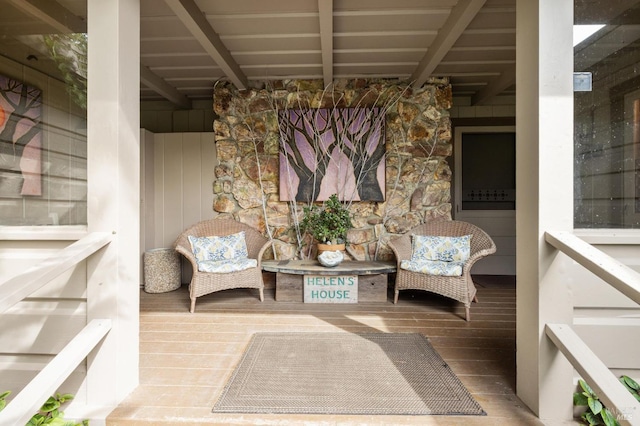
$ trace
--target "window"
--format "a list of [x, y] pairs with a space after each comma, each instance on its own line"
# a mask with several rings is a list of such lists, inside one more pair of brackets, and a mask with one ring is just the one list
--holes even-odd
[[593, 32], [581, 41], [576, 40], [574, 48], [574, 71], [592, 76], [591, 89], [574, 92], [574, 144], [575, 148], [574, 175], [574, 224], [576, 228], [640, 228], [640, 77], [636, 77], [640, 58], [640, 21], [637, 13], [640, 9], [636, 1], [575, 0], [575, 25], [598, 25], [591, 28]]
[[79, 16], [86, 16], [86, 3], [76, 1], [67, 12], [72, 19], [62, 19], [56, 27], [49, 21], [41, 21], [30, 14], [18, 4], [3, 3], [0, 24], [10, 29], [0, 39], [0, 226], [75, 225], [87, 223], [86, 62], [87, 34], [82, 32], [72, 33], [60, 33], [59, 27], [74, 21], [78, 31], [86, 31]]

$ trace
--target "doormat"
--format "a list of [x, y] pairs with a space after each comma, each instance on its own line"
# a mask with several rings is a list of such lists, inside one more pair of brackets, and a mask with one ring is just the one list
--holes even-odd
[[216, 413], [345, 414], [394, 415], [487, 415], [423, 335], [410, 333], [374, 333], [360, 334], [338, 333], [256, 333], [252, 338], [242, 358], [222, 392], [212, 411]]

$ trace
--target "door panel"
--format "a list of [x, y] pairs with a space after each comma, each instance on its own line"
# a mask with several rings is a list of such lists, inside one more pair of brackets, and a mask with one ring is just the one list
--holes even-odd
[[516, 245], [515, 206], [515, 126], [482, 126], [472, 127], [460, 126], [455, 128], [454, 175], [454, 198], [455, 202], [453, 215], [455, 219], [472, 223], [481, 228], [491, 236], [497, 247], [497, 252], [475, 264], [472, 273], [477, 274], [502, 275], [515, 275], [515, 249]]

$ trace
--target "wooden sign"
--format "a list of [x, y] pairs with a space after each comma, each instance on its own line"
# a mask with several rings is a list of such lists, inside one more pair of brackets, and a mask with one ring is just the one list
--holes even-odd
[[358, 303], [358, 275], [341, 275], [333, 276], [311, 275], [304, 275], [304, 303]]

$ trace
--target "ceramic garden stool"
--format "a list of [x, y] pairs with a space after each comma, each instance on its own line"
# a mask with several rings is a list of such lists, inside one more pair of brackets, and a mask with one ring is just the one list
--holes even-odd
[[150, 249], [144, 253], [144, 290], [148, 293], [160, 293], [172, 291], [178, 289], [181, 285], [181, 278], [180, 259], [179, 255], [174, 249], [166, 248]]

